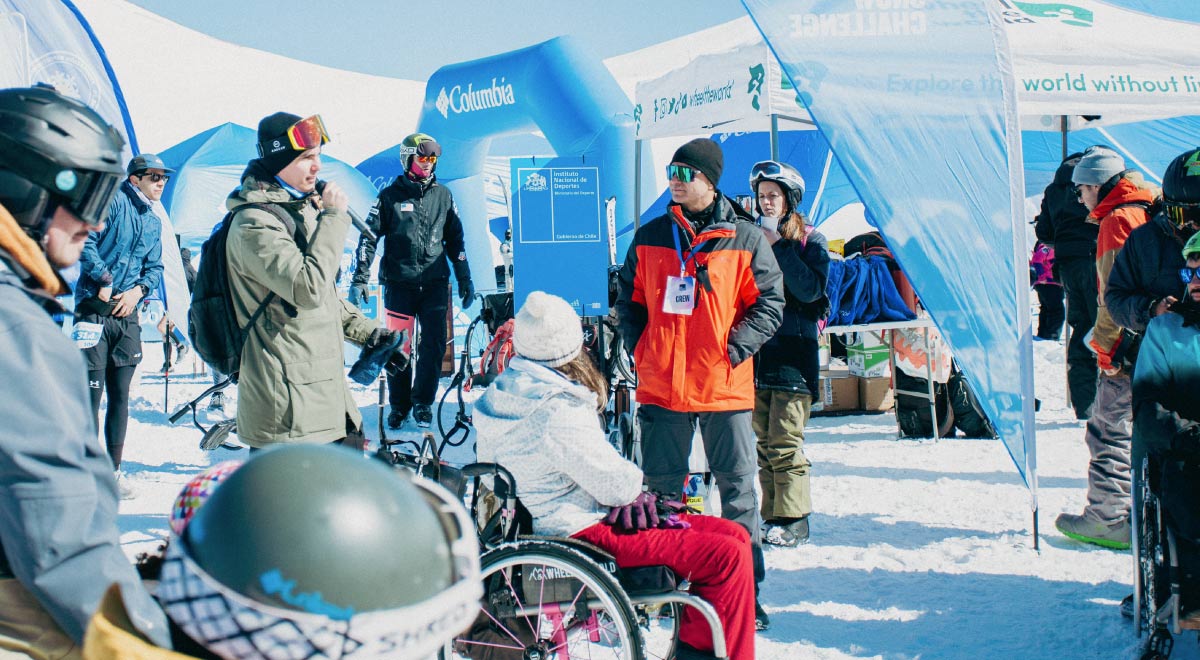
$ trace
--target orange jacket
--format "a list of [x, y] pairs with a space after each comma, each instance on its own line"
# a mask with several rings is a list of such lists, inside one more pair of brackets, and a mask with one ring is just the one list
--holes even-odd
[[[760, 229], [735, 215], [731, 202], [718, 193], [711, 221], [696, 233], [677, 205], [670, 205], [667, 212], [637, 230], [619, 277], [620, 291], [616, 305], [625, 346], [632, 352], [638, 371], [637, 402], [656, 405], [679, 412], [703, 412], [753, 409], [754, 403], [753, 361], [748, 359], [773, 335], [781, 322], [784, 303], [782, 276], [771, 249]], [[695, 278], [696, 302], [690, 315], [665, 313], [662, 308], [667, 278], [681, 275], [680, 255], [676, 248], [676, 236], [686, 257], [685, 274]]]
[[1139, 175], [1125, 175], [1089, 214], [1089, 221], [1100, 225], [1097, 247], [1096, 260], [1098, 291], [1098, 308], [1090, 345], [1097, 354], [1098, 366], [1105, 371], [1114, 369], [1111, 359], [1118, 346], [1121, 336], [1121, 329], [1112, 318], [1104, 302], [1107, 281], [1117, 255], [1131, 232], [1149, 220], [1148, 210], [1158, 191], [1145, 183]]

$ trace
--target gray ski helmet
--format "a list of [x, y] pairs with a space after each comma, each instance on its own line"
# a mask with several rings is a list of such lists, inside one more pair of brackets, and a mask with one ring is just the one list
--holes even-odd
[[[407, 136], [402, 140], [400, 147], [400, 157], [403, 164], [405, 173], [409, 173], [412, 159], [416, 155], [441, 157], [442, 149], [433, 137], [423, 133], [415, 133]], [[435, 161], [433, 169], [437, 167]]]
[[158, 594], [169, 616], [191, 636], [222, 657], [353, 657], [358, 658], [421, 657], [429, 654], [475, 619], [481, 594], [477, 544], [466, 511], [443, 488], [339, 447], [302, 445], [273, 448], [259, 454], [223, 480], [170, 545]]
[[1200, 148], [1196, 148], [1179, 155], [1169, 165], [1164, 173], [1162, 190], [1163, 206], [1168, 218], [1177, 226], [1181, 227], [1186, 223], [1200, 224]]
[[758, 186], [762, 181], [773, 181], [781, 187], [787, 196], [789, 211], [795, 213], [799, 211], [799, 206], [805, 191], [805, 183], [799, 172], [789, 164], [769, 160], [758, 162], [752, 167], [749, 179], [751, 188], [755, 198], [755, 209], [758, 214], [762, 213], [757, 200]]
[[0, 201], [29, 235], [39, 239], [57, 205], [65, 206], [78, 218], [94, 228], [100, 226], [106, 218], [109, 203], [124, 178], [124, 171], [120, 163], [125, 142], [121, 135], [95, 111], [77, 100], [64, 96], [49, 86], [41, 85], [30, 88], [12, 88], [0, 90]]

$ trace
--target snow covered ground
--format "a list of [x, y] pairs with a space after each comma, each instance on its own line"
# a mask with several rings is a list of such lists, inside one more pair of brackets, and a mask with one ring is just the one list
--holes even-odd
[[[1041, 544], [1037, 553], [1032, 548], [1030, 498], [1001, 442], [975, 439], [898, 440], [892, 414], [816, 418], [810, 426], [806, 451], [814, 464], [812, 543], [795, 549], [767, 548], [768, 575], [761, 598], [774, 623], [758, 640], [759, 658], [1135, 658], [1137, 649], [1130, 621], [1121, 618], [1116, 604], [1132, 589], [1130, 553], [1095, 548], [1067, 539], [1054, 529], [1053, 520], [1061, 511], [1079, 512], [1085, 501], [1087, 453], [1083, 443], [1083, 426], [1064, 403], [1061, 343], [1035, 342], [1036, 389], [1043, 405], [1037, 416]], [[214, 462], [242, 457], [247, 453], [221, 450], [208, 454], [198, 449], [199, 432], [189, 426], [169, 426], [163, 411], [165, 393], [170, 411], [211, 382], [190, 374], [171, 377], [168, 394], [161, 375], [142, 374], [134, 393], [124, 464], [136, 496], [121, 503], [122, 542], [130, 556], [153, 547], [168, 532], [167, 515], [174, 496], [190, 476]], [[375, 390], [352, 386], [371, 433], [376, 430], [378, 396]], [[1198, 658], [1195, 633], [1176, 639], [1174, 658]], [[158, 346], [147, 345], [145, 366], [158, 365]], [[402, 435], [420, 439], [411, 429]]]

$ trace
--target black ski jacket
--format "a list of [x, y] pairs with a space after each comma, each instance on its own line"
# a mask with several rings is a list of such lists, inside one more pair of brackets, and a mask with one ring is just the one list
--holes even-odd
[[1088, 210], [1075, 195], [1074, 185], [1071, 180], [1074, 167], [1081, 154], [1073, 154], [1059, 166], [1052, 183], [1047, 186], [1044, 192], [1040, 212], [1035, 219], [1035, 232], [1038, 240], [1054, 247], [1056, 261], [1081, 258], [1095, 259], [1099, 225], [1087, 222]]
[[1108, 280], [1104, 298], [1104, 303], [1115, 322], [1128, 330], [1143, 334], [1150, 319], [1150, 308], [1166, 296], [1182, 297], [1184, 286], [1179, 279], [1179, 271], [1185, 264], [1182, 254], [1183, 247], [1190, 234], [1181, 235], [1163, 213], [1159, 213], [1147, 223], [1131, 232], [1117, 256]]
[[[421, 184], [401, 175], [381, 191], [366, 223], [385, 244], [378, 279], [386, 285], [414, 288], [443, 285], [449, 279], [451, 265], [460, 286], [471, 279], [465, 252], [463, 227], [449, 189], [437, 183], [435, 176], [429, 183]], [[352, 280], [352, 284], [364, 284], [368, 282], [378, 242], [361, 237], [356, 252], [356, 267]]]
[[783, 275], [785, 301], [781, 325], [772, 338], [764, 344], [757, 355], [755, 376], [756, 388], [801, 392], [806, 391], [816, 397], [819, 380], [818, 335], [818, 320], [827, 308], [826, 285], [830, 260], [825, 237], [818, 230], [812, 230], [803, 241], [780, 238], [771, 248]]

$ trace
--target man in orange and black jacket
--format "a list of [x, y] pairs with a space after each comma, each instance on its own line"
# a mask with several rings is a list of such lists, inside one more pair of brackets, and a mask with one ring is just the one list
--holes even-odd
[[[637, 230], [619, 277], [620, 292], [616, 304], [622, 337], [638, 368], [638, 418], [642, 433], [643, 468], [648, 487], [663, 492], [680, 492], [686, 478], [694, 428], [699, 425], [708, 463], [719, 487], [722, 516], [747, 528], [754, 550], [756, 581], [762, 580], [759, 509], [754, 487], [757, 471], [756, 442], [751, 423], [755, 392], [752, 355], [773, 335], [781, 323], [784, 300], [781, 271], [761, 231], [737, 212], [737, 206], [717, 189], [724, 157], [716, 143], [702, 137], [679, 147], [668, 168], [672, 201], [666, 213]], [[765, 612], [757, 608], [760, 629], [766, 622]]]

